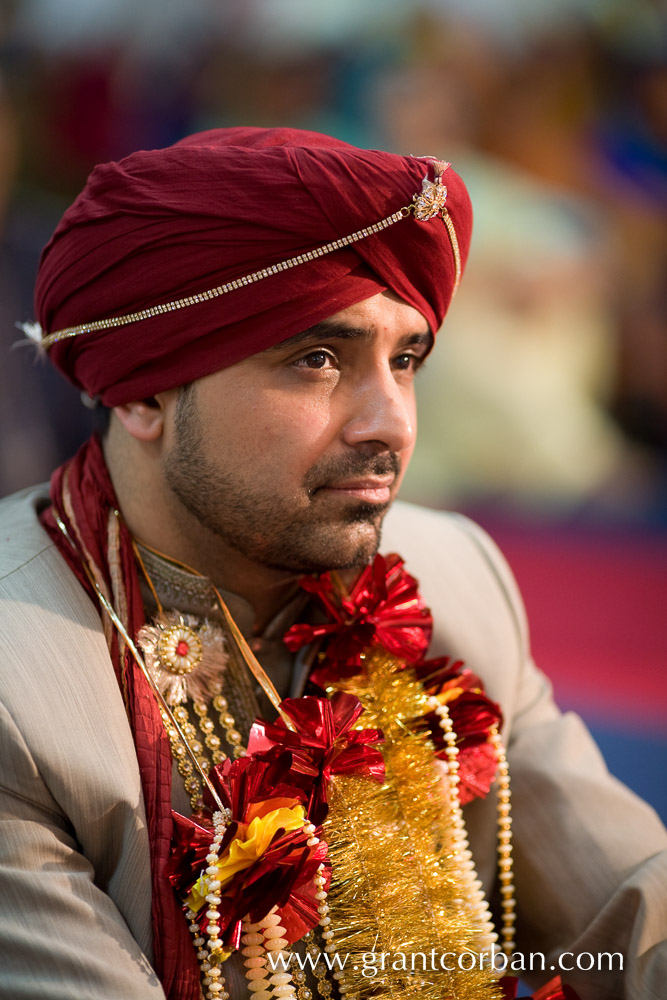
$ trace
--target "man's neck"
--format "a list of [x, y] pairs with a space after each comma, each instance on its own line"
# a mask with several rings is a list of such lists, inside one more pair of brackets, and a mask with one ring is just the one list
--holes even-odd
[[168, 559], [206, 577], [218, 588], [237, 594], [252, 606], [254, 613], [254, 631], [260, 633], [297, 591], [300, 574], [270, 568], [251, 561], [204, 525], [186, 509], [172, 499], [168, 501], [161, 486], [152, 474], [149, 463], [133, 460], [125, 451], [116, 447], [112, 438], [104, 442], [105, 457], [117, 496], [119, 507], [129, 529], [135, 538]]

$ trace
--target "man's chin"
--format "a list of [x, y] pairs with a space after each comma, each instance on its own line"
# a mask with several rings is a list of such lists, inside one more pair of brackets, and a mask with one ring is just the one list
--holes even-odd
[[289, 543], [284, 539], [281, 546], [264, 550], [258, 561], [274, 569], [305, 574], [319, 574], [332, 570], [358, 570], [371, 562], [379, 547], [381, 532], [382, 516], [374, 505], [372, 521], [359, 510], [355, 519], [349, 519], [305, 524], [296, 522]]
[[382, 505], [381, 509], [376, 505], [364, 504], [349, 512], [343, 525], [333, 525], [321, 540], [317, 561], [318, 565], [311, 568], [309, 572], [324, 572], [331, 569], [342, 570], [360, 569], [372, 561], [380, 546], [382, 522], [390, 504]]
[[356, 504], [348, 509], [344, 514], [344, 518], [347, 523], [364, 525], [363, 524], [373, 525], [379, 532], [383, 520], [391, 505], [392, 500], [388, 502], [381, 504], [362, 503]]

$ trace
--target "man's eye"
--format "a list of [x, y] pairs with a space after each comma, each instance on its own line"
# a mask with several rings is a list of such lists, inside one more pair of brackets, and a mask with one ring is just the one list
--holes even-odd
[[410, 353], [406, 353], [400, 355], [394, 359], [394, 366], [400, 370], [405, 371], [411, 370], [416, 372], [423, 363], [424, 359], [416, 355]]
[[298, 366], [306, 367], [312, 369], [322, 369], [331, 365], [334, 360], [328, 352], [323, 350], [317, 350], [309, 352], [297, 361]]

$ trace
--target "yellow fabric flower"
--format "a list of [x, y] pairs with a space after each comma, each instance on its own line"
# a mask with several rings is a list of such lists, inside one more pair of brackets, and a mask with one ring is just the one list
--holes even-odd
[[447, 704], [459, 697], [464, 693], [464, 689], [461, 687], [451, 687], [439, 692], [436, 696], [440, 704]]
[[[267, 851], [277, 831], [293, 832], [303, 827], [306, 822], [305, 811], [302, 805], [298, 804], [293, 806], [274, 809], [263, 816], [257, 816], [247, 825], [240, 825], [238, 836], [233, 839], [224, 855], [216, 864], [218, 871], [216, 878], [221, 884], [221, 891], [240, 872], [248, 868]], [[204, 875], [197, 880], [186, 901], [186, 905], [196, 911], [201, 908], [209, 891], [207, 886], [212, 877]]]
[[466, 688], [459, 686], [451, 686], [453, 687], [448, 687], [438, 693], [436, 696], [440, 704], [448, 704], [458, 698], [467, 693], [480, 694], [484, 694], [483, 690], [477, 687]]

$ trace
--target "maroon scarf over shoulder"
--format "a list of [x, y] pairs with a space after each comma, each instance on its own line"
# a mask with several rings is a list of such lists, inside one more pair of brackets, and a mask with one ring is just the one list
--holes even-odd
[[[169, 744], [155, 699], [146, 680], [128, 651], [121, 660], [118, 641], [114, 641], [111, 654], [115, 672], [123, 694], [136, 748], [145, 805], [152, 868], [152, 918], [154, 966], [169, 1000], [198, 1000], [201, 996], [198, 965], [184, 916], [163, 870], [169, 856], [172, 831], [171, 804], [171, 780], [172, 764]], [[70, 567], [103, 615], [103, 611], [83, 568], [84, 549], [95, 564], [111, 593], [111, 581], [107, 538], [109, 512], [117, 507], [114, 490], [105, 463], [99, 439], [95, 436], [85, 443], [74, 457], [54, 472], [51, 482], [51, 507], [41, 516], [42, 523]], [[120, 518], [120, 567], [127, 600], [129, 633], [133, 637], [146, 621], [129, 532]], [[76, 553], [56, 523], [54, 510], [64, 523], [78, 548]], [[66, 496], [69, 500], [70, 518], [66, 509]]]

